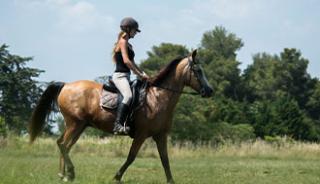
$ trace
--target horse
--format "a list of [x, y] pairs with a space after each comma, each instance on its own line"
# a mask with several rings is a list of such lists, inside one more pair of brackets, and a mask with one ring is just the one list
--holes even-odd
[[[134, 120], [135, 126], [135, 132], [130, 150], [126, 160], [119, 170], [115, 173], [114, 180], [120, 183], [122, 177], [126, 170], [135, 159], [140, 148], [147, 138], [152, 137], [156, 144], [158, 151], [166, 177], [168, 183], [174, 183], [170, 168], [167, 150], [167, 145], [168, 135], [172, 125], [173, 113], [176, 105], [186, 85], [190, 87], [203, 97], [211, 97], [213, 91], [207, 80], [200, 63], [196, 59], [197, 50], [194, 50], [190, 55], [176, 59], [160, 70], [160, 72], [149, 80], [149, 85], [146, 92], [145, 104], [135, 112]], [[50, 84], [41, 96], [32, 114], [29, 124], [30, 143], [34, 142], [37, 136], [39, 136], [45, 124], [46, 118], [52, 110], [53, 103], [57, 104], [64, 118], [65, 124], [65, 129], [62, 135], [58, 138], [57, 142], [60, 152], [60, 170], [58, 175], [64, 181], [70, 181], [74, 180], [75, 176], [74, 166], [69, 156], [70, 149], [76, 142], [85, 128], [90, 126], [104, 131], [112, 133], [114, 121], [116, 116], [115, 112], [102, 109], [99, 105], [100, 95], [103, 85], [92, 81], [82, 80], [69, 83], [57, 82]]]

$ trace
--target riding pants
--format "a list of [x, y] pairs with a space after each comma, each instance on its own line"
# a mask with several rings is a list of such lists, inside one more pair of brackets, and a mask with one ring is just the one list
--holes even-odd
[[130, 103], [132, 99], [132, 93], [129, 82], [130, 80], [130, 73], [114, 72], [112, 78], [115, 85], [122, 95], [123, 97], [122, 103], [127, 104], [125, 105], [130, 105]]

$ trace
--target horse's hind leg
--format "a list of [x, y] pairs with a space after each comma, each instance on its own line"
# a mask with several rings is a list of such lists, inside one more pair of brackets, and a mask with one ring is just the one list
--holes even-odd
[[65, 181], [73, 180], [75, 177], [74, 167], [72, 162], [69, 156], [69, 153], [71, 148], [76, 142], [85, 128], [86, 127], [85, 123], [78, 121], [74, 121], [70, 122], [70, 121], [65, 124], [68, 126], [66, 126], [64, 134], [58, 139], [57, 143], [61, 153], [60, 160], [60, 171], [59, 176]]
[[58, 141], [57, 139], [57, 144], [59, 148], [60, 152], [60, 163], [58, 176], [62, 179], [64, 178], [65, 174], [65, 166], [64, 157], [61, 150], [62, 150], [62, 147], [61, 146], [63, 141], [64, 133], [59, 137]]

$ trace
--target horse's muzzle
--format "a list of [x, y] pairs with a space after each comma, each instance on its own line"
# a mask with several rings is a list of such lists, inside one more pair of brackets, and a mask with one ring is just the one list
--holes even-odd
[[200, 92], [201, 96], [204, 97], [211, 97], [213, 93], [213, 89], [210, 87], [205, 87], [201, 89]]

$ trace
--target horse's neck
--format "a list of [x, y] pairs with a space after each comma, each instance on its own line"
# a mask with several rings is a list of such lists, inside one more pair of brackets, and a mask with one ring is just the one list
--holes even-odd
[[[182, 91], [184, 86], [183, 84], [177, 83], [176, 84], [172, 83], [173, 82], [167, 84], [164, 82], [163, 84], [162, 82], [161, 88], [158, 88], [156, 87], [153, 89], [155, 94], [158, 94], [156, 95], [157, 103], [158, 105], [163, 107], [165, 109], [169, 109], [167, 110], [174, 108], [178, 101], [181, 95], [182, 94], [178, 92], [181, 91]], [[167, 89], [162, 89], [165, 88]]]
[[164, 80], [159, 86], [160, 87], [152, 87], [150, 90], [150, 94], [152, 97], [153, 105], [155, 110], [157, 111], [161, 111], [172, 112], [175, 107], [181, 95], [181, 93], [180, 93], [183, 89], [185, 85], [184, 78], [185, 78], [184, 67], [185, 69], [185, 64], [186, 63], [182, 62], [176, 68], [176, 70], [172, 71]]

